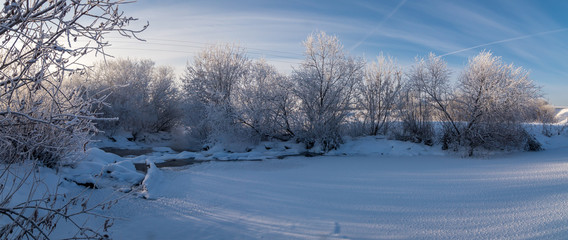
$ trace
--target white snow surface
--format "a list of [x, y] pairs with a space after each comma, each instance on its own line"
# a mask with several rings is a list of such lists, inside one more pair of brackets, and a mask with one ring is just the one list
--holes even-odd
[[567, 124], [568, 122], [568, 108], [564, 108], [557, 113], [555, 118], [556, 118], [560, 125], [561, 124]]
[[505, 153], [487, 158], [464, 158], [440, 151], [433, 147], [369, 137], [349, 141], [339, 149], [325, 156], [315, 157], [293, 157], [282, 159], [269, 158], [259, 162], [210, 162], [179, 168], [167, 168], [160, 170], [159, 189], [149, 200], [133, 196], [124, 199], [112, 208], [112, 215], [123, 218], [116, 221], [111, 233], [115, 239], [528, 239], [560, 239], [568, 235], [568, 137], [556, 135], [545, 143], [547, 151], [532, 153]]
[[161, 196], [160, 192], [162, 189], [164, 184], [168, 184], [163, 181], [163, 174], [161, 170], [157, 168], [154, 162], [147, 160], [146, 164], [147, 168], [147, 172], [145, 177], [142, 183], [143, 188], [142, 195], [147, 199], [155, 199]]
[[86, 151], [86, 156], [83, 160], [78, 162], [71, 168], [61, 168], [61, 175], [67, 179], [71, 180], [78, 183], [91, 183], [98, 187], [112, 186], [115, 187], [126, 187], [141, 182], [144, 178], [144, 174], [137, 172], [131, 159], [126, 159], [110, 153], [105, 152], [97, 148], [91, 148]]
[[[286, 143], [263, 143], [248, 153], [229, 153], [216, 149], [201, 153], [175, 153], [166, 148], [155, 149], [154, 153], [136, 157], [121, 157], [93, 148], [89, 150], [87, 158], [74, 169], [64, 170], [63, 175], [76, 180], [93, 178], [93, 181], [104, 181], [100, 189], [88, 190], [94, 202], [108, 198], [109, 194], [119, 194], [120, 201], [104, 213], [117, 218], [109, 233], [115, 239], [562, 239], [568, 235], [568, 136], [564, 135], [549, 137], [538, 136], [547, 151], [533, 152], [499, 153], [481, 158], [465, 158], [460, 155], [433, 147], [372, 137], [349, 139], [342, 147], [323, 156], [311, 157], [296, 156], [278, 159], [277, 155], [292, 155], [301, 151], [299, 147]], [[170, 159], [183, 159], [188, 157], [205, 158], [213, 161], [181, 167], [156, 168], [155, 164]], [[142, 187], [131, 194], [115, 192], [126, 184], [140, 182]], [[144, 163], [150, 166], [146, 175], [134, 170], [133, 162]], [[231, 159], [260, 159], [263, 161], [219, 161]]]

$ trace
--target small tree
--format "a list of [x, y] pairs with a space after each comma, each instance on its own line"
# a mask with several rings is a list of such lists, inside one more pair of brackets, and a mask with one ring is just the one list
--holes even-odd
[[432, 123], [433, 119], [433, 110], [424, 92], [415, 85], [408, 81], [402, 86], [401, 94], [397, 100], [398, 117], [401, 121], [401, 132], [395, 132], [395, 137], [400, 140], [409, 141], [418, 143], [422, 142], [428, 145], [433, 144], [434, 128]]
[[120, 128], [130, 131], [135, 135], [147, 129], [150, 129], [152, 112], [148, 106], [150, 98], [150, 85], [153, 80], [154, 64], [151, 60], [146, 60], [136, 61], [128, 59], [119, 59], [117, 60], [101, 62], [96, 65], [92, 74], [85, 82], [87, 89], [97, 97], [105, 97], [105, 104], [101, 110], [105, 118], [118, 118], [118, 121], [104, 122], [99, 123], [102, 128], [106, 130], [116, 130]]
[[149, 90], [149, 105], [154, 116], [151, 128], [154, 131], [169, 131], [179, 123], [183, 114], [180, 107], [181, 101], [180, 91], [179, 90], [175, 83], [175, 76], [174, 69], [170, 67], [162, 66], [155, 69], [152, 82], [150, 83]]
[[[448, 141], [454, 141], [456, 136], [460, 135], [460, 130], [456, 122], [451, 103], [454, 101], [454, 89], [450, 81], [450, 72], [445, 61], [431, 52], [427, 58], [417, 58], [415, 63], [408, 72], [409, 83], [421, 100], [419, 101], [426, 104], [420, 106], [427, 109], [428, 121], [437, 120], [442, 120], [444, 127], [444, 135], [442, 141], [444, 145], [443, 148], [447, 149]], [[433, 134], [432, 127], [428, 126], [426, 131], [431, 138]]]
[[358, 105], [363, 111], [365, 126], [368, 126], [368, 134], [372, 135], [376, 135], [380, 133], [386, 134], [388, 129], [387, 125], [390, 117], [395, 109], [395, 102], [398, 98], [401, 91], [403, 73], [401, 68], [397, 66], [394, 60], [389, 57], [384, 57], [381, 52], [376, 61], [372, 65], [366, 68], [363, 80], [359, 86], [359, 92]]
[[351, 108], [354, 101], [355, 86], [361, 81], [364, 62], [360, 59], [356, 59], [346, 56], [342, 46], [337, 37], [328, 35], [323, 32], [311, 34], [304, 43], [305, 47], [305, 59], [298, 69], [295, 69], [292, 78], [295, 85], [294, 91], [300, 102], [300, 111], [303, 119], [302, 128], [302, 137], [308, 146], [319, 143], [324, 151], [334, 149], [342, 142], [340, 134], [340, 127]]
[[291, 123], [292, 103], [291, 84], [288, 78], [277, 72], [275, 68], [261, 59], [251, 64], [244, 81], [239, 84], [236, 97], [234, 103], [238, 113], [238, 121], [254, 130], [254, 132], [262, 138], [277, 138], [283, 140], [291, 138], [294, 134]]

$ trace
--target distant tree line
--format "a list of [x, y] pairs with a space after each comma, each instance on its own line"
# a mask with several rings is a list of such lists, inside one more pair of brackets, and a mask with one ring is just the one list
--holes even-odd
[[236, 45], [225, 44], [210, 46], [195, 56], [178, 83], [172, 68], [155, 66], [151, 60], [116, 60], [98, 64], [85, 85], [89, 92], [101, 97], [106, 96], [105, 103], [100, 109], [104, 117], [119, 117], [117, 122], [105, 122], [98, 127], [111, 131], [121, 128], [137, 134], [143, 132], [169, 131], [176, 127], [184, 127], [187, 137], [204, 144], [239, 142], [256, 142], [264, 140], [296, 140], [315, 150], [328, 151], [336, 148], [342, 143], [344, 136], [385, 135], [396, 139], [432, 145], [438, 143], [445, 149], [466, 150], [471, 156], [477, 148], [491, 149], [520, 148], [539, 151], [540, 145], [525, 129], [524, 122], [553, 122], [553, 112], [543, 99], [540, 88], [531, 81], [526, 70], [504, 62], [486, 50], [471, 58], [454, 83], [450, 80], [451, 72], [443, 59], [432, 54], [416, 60], [413, 66], [405, 70], [391, 57], [380, 54], [374, 62], [368, 63], [363, 59], [347, 55], [337, 37], [318, 32], [310, 35], [304, 42], [304, 60], [288, 75], [281, 74], [263, 59], [251, 59], [246, 54], [246, 50]]

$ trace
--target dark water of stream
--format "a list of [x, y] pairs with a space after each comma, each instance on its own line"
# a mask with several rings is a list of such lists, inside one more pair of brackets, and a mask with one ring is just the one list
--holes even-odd
[[154, 152], [151, 148], [141, 149], [125, 149], [110, 147], [104, 147], [100, 149], [106, 152], [115, 154], [121, 157], [123, 157], [134, 156], [132, 157], [144, 155]]
[[[202, 163], [214, 161], [226, 162], [243, 161], [263, 161], [260, 159], [250, 159], [242, 160], [238, 159], [222, 160], [203, 160], [197, 159], [193, 158], [179, 159], [174, 159], [166, 160], [163, 162], [155, 163], [156, 167], [160, 168], [189, 166], [190, 165]], [[154, 152], [151, 148], [141, 149], [124, 149], [109, 147], [105, 147], [100, 149], [106, 152], [115, 154], [121, 157], [135, 157], [149, 154]], [[147, 173], [147, 168], [146, 163], [134, 163], [136, 170], [142, 172]]]

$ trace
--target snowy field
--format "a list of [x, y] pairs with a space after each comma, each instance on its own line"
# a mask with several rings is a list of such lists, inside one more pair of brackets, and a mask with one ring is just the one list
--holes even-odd
[[[350, 141], [339, 150], [325, 156], [311, 157], [290, 157], [283, 159], [270, 158], [259, 161], [214, 161], [174, 168], [150, 169], [143, 183], [147, 185], [146, 192], [135, 194], [112, 193], [117, 187], [92, 190], [94, 200], [108, 197], [110, 193], [123, 198], [107, 214], [117, 217], [110, 235], [116, 239], [561, 239], [568, 235], [568, 137], [543, 138], [547, 151], [531, 153], [505, 153], [479, 158], [464, 158], [426, 146], [381, 139], [367, 138]], [[96, 152], [94, 159], [108, 158], [111, 154]], [[154, 156], [132, 158], [140, 162], [141, 158], [158, 159]], [[114, 155], [115, 160], [134, 161]], [[122, 176], [129, 176], [128, 171], [123, 170]]]
[[[546, 150], [539, 152], [521, 152], [485, 154], [476, 158], [462, 157], [458, 154], [423, 145], [371, 137], [348, 140], [341, 148], [321, 156], [309, 157], [301, 156], [301, 147], [292, 143], [264, 143], [247, 153], [228, 153], [217, 147], [202, 153], [186, 152], [178, 153], [166, 147], [135, 150], [145, 155], [121, 157], [94, 147], [88, 150], [86, 158], [72, 168], [62, 168], [57, 175], [53, 169], [41, 168], [39, 174], [48, 189], [59, 185], [57, 192], [71, 196], [81, 192], [90, 199], [90, 204], [119, 199], [110, 209], [97, 209], [94, 213], [115, 217], [114, 224], [108, 232], [113, 239], [564, 239], [568, 234], [568, 136], [538, 137]], [[165, 162], [172, 159], [179, 161], [191, 159], [200, 163], [179, 167], [163, 167]], [[63, 221], [61, 227], [52, 236], [57, 239], [72, 232]], [[113, 144], [125, 148], [144, 147], [120, 139]], [[104, 219], [90, 217], [89, 225], [97, 227]], [[135, 164], [151, 166], [146, 173], [135, 170]], [[97, 189], [84, 188], [72, 182], [95, 185]], [[25, 199], [26, 188], [15, 200]], [[26, 170], [26, 165], [16, 168]]]

